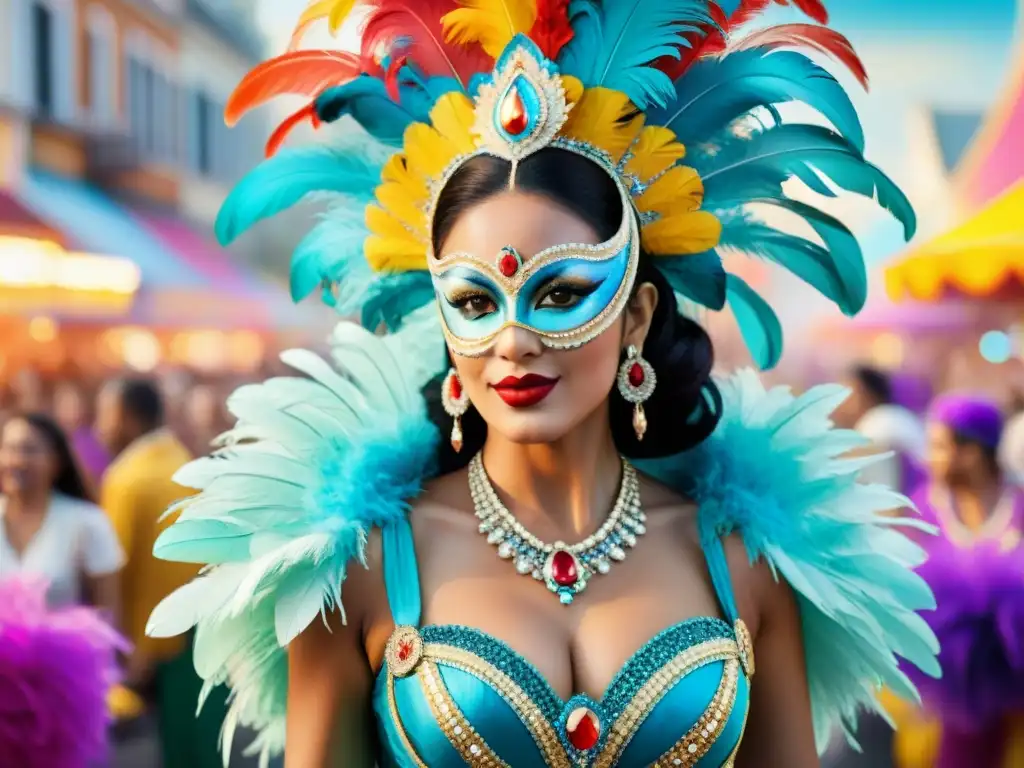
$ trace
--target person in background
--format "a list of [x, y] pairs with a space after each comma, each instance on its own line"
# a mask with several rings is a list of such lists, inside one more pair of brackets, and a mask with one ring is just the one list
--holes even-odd
[[909, 495], [924, 479], [923, 463], [926, 439], [922, 420], [914, 413], [895, 400], [894, 383], [887, 373], [865, 366], [858, 366], [851, 370], [844, 383], [850, 388], [851, 396], [835, 411], [834, 418], [838, 426], [856, 431], [871, 441], [875, 450], [880, 452], [893, 451], [893, 457], [866, 469], [861, 476], [862, 482], [880, 483]]
[[1024, 504], [1020, 490], [1008, 483], [996, 457], [1005, 424], [997, 404], [983, 397], [951, 394], [935, 400], [928, 417], [929, 480], [912, 498], [924, 518], [940, 530], [937, 537], [921, 537], [929, 558], [918, 570], [934, 590], [938, 610], [923, 615], [939, 639], [942, 679], [934, 680], [908, 672], [918, 683], [924, 705], [923, 712], [905, 705], [889, 707], [900, 723], [896, 736], [896, 754], [900, 768], [1018, 768], [1024, 764]]
[[213, 440], [226, 428], [222, 414], [222, 399], [217, 390], [211, 384], [197, 384], [186, 395], [183, 415], [187, 425], [190, 446], [195, 453], [202, 454], [209, 452]]
[[79, 604], [94, 606], [115, 626], [120, 618], [120, 584], [118, 575], [125, 561], [123, 552], [109, 520], [91, 500], [84, 480], [75, 463], [67, 438], [57, 424], [46, 415], [27, 413], [9, 417], [0, 432], [0, 578], [17, 574], [44, 578], [49, 585], [46, 599], [55, 608]]
[[101, 504], [110, 517], [127, 554], [127, 563], [123, 572], [124, 629], [134, 648], [127, 665], [126, 684], [147, 698], [153, 708], [163, 752], [163, 768], [202, 768], [221, 765], [216, 748], [224, 701], [209, 701], [201, 718], [194, 718], [194, 702], [202, 684], [193, 667], [190, 641], [146, 638], [145, 630], [148, 617], [161, 599], [196, 576], [196, 566], [158, 560], [151, 554], [157, 536], [171, 520], [160, 520], [170, 506], [191, 493], [174, 482], [173, 476], [191, 457], [189, 451], [165, 425], [163, 401], [156, 386], [147, 380], [119, 380], [104, 385], [97, 399], [96, 433], [114, 458], [102, 481]]
[[53, 393], [53, 411], [55, 418], [69, 436], [76, 457], [93, 485], [97, 487], [110, 459], [109, 454], [97, 438], [93, 430], [85, 398], [80, 387], [69, 381], [63, 381], [56, 386]]

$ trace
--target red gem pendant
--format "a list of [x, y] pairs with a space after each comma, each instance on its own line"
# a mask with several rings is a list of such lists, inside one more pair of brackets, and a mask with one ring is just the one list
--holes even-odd
[[507, 248], [502, 250], [501, 254], [498, 261], [498, 268], [500, 272], [504, 277], [509, 278], [513, 277], [519, 269], [520, 264], [519, 259], [513, 250]]
[[413, 652], [413, 644], [411, 640], [404, 640], [399, 642], [397, 656], [398, 659], [402, 661], [407, 661]]
[[586, 707], [579, 707], [570, 714], [566, 722], [566, 736], [574, 748], [581, 751], [587, 751], [593, 748], [598, 743], [600, 736], [600, 722], [596, 714]]
[[459, 377], [457, 376], [451, 376], [450, 380], [449, 391], [450, 395], [453, 400], [460, 400], [462, 393], [462, 386]]
[[579, 570], [577, 566], [576, 561], [572, 554], [564, 550], [560, 550], [553, 553], [550, 568], [552, 580], [559, 586], [570, 587], [576, 584], [579, 574]]
[[505, 131], [512, 136], [519, 136], [526, 130], [528, 123], [528, 117], [524, 103], [516, 88], [512, 86], [503, 98], [499, 111], [499, 120]]
[[644, 383], [645, 377], [644, 371], [642, 367], [639, 363], [634, 362], [628, 372], [628, 380], [631, 386], [635, 388], [639, 387]]

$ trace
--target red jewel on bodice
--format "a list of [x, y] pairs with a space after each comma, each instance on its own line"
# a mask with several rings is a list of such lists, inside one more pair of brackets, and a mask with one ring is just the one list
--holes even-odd
[[462, 392], [462, 387], [458, 376], [452, 376], [450, 380], [450, 395], [453, 400], [457, 400], [461, 398]]
[[499, 115], [500, 122], [505, 131], [512, 136], [519, 136], [526, 130], [528, 123], [528, 117], [524, 103], [516, 88], [512, 87], [504, 97], [500, 106]]
[[571, 713], [566, 723], [566, 735], [572, 746], [581, 751], [587, 751], [591, 749], [598, 743], [600, 735], [600, 724], [596, 714], [584, 707], [580, 707]]
[[413, 651], [413, 642], [410, 640], [404, 640], [399, 643], [398, 656], [399, 660], [404, 661], [408, 660]]
[[573, 586], [576, 582], [578, 578], [578, 570], [575, 559], [568, 551], [561, 550], [554, 553], [551, 563], [551, 577], [554, 582], [560, 586]]
[[635, 388], [639, 387], [644, 383], [645, 377], [644, 371], [641, 365], [635, 362], [630, 368], [628, 374], [628, 379], [631, 386]]
[[519, 267], [519, 262], [515, 255], [509, 251], [504, 251], [498, 262], [498, 266], [500, 273], [508, 279], [515, 275]]

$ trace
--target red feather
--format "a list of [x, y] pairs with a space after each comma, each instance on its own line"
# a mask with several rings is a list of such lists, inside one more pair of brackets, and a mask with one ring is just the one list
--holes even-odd
[[380, 50], [391, 51], [401, 39], [403, 54], [428, 76], [454, 77], [465, 84], [473, 74], [492, 70], [493, 62], [477, 45], [463, 46], [446, 42], [440, 19], [450, 11], [461, 6], [454, 0], [374, 0], [363, 5], [372, 8], [363, 28], [361, 51], [364, 58], [376, 58]]
[[309, 50], [288, 52], [258, 65], [245, 76], [228, 99], [224, 114], [227, 125], [235, 125], [244, 114], [278, 96], [286, 94], [314, 97], [329, 87], [341, 84], [358, 76], [363, 69], [363, 63], [357, 55], [348, 52], [327, 50]]
[[314, 129], [319, 128], [321, 123], [316, 113], [315, 102], [311, 102], [282, 121], [269, 137], [265, 147], [265, 153], [267, 157], [273, 156], [279, 149], [293, 129], [298, 125], [308, 120], [312, 125]]
[[[713, 2], [709, 4], [709, 8], [722, 31], [709, 26], [699, 32], [690, 33], [686, 35], [690, 47], [681, 49], [681, 58], [664, 57], [654, 62], [654, 66], [664, 72], [673, 80], [679, 79], [693, 63], [701, 58], [723, 52], [727, 45], [726, 40], [729, 35], [764, 12], [773, 1], [769, 0], [742, 0], [737, 7], [727, 19], [719, 5]], [[792, 5], [814, 20], [822, 24], [828, 24], [828, 14], [821, 0], [774, 0], [779, 5]], [[827, 51], [848, 64], [857, 75], [856, 68], [844, 58], [831, 51]]]
[[741, 50], [753, 48], [775, 49], [780, 48], [810, 48], [831, 56], [844, 64], [864, 87], [868, 88], [868, 78], [865, 66], [855, 51], [850, 41], [843, 35], [828, 28], [809, 24], [784, 24], [753, 32], [732, 44], [731, 50]]
[[548, 59], [555, 60], [563, 47], [569, 43], [574, 37], [574, 31], [569, 22], [568, 0], [537, 0], [537, 15], [529, 35]]
[[810, 18], [818, 23], [823, 25], [828, 24], [829, 19], [829, 15], [821, 0], [787, 0], [776, 0], [777, 3], [782, 5], [791, 4], [797, 8]]
[[400, 70], [408, 63], [408, 56], [402, 55], [394, 57], [390, 62], [384, 78], [386, 89], [389, 95], [394, 102], [398, 103], [401, 97], [399, 87], [400, 86], [399, 77]]

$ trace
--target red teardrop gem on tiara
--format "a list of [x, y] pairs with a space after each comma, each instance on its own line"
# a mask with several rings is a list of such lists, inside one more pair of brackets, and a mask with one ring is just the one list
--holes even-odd
[[634, 362], [628, 372], [628, 380], [630, 385], [635, 388], [641, 387], [645, 380], [645, 376], [643, 368], [639, 363]]
[[576, 749], [584, 752], [590, 750], [598, 743], [600, 735], [600, 723], [596, 714], [585, 707], [579, 707], [570, 714], [566, 722], [566, 735], [569, 741]]
[[529, 121], [525, 105], [517, 89], [513, 86], [505, 95], [500, 106], [499, 119], [502, 126], [507, 133], [512, 136], [520, 136], [526, 129]]
[[462, 386], [458, 376], [454, 375], [450, 378], [449, 392], [453, 400], [457, 400], [461, 398], [462, 392]]
[[576, 582], [578, 578], [578, 570], [575, 559], [568, 551], [560, 550], [553, 553], [551, 564], [551, 577], [554, 582], [561, 586], [573, 586]]
[[502, 275], [509, 279], [515, 275], [519, 268], [519, 262], [514, 253], [506, 250], [503, 253], [498, 262], [498, 268]]

